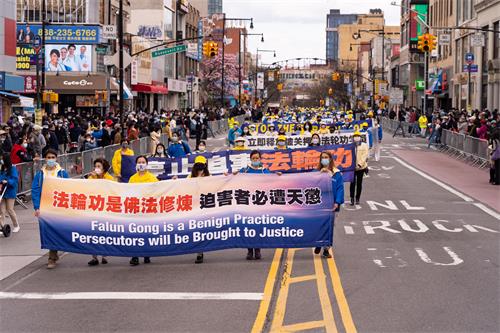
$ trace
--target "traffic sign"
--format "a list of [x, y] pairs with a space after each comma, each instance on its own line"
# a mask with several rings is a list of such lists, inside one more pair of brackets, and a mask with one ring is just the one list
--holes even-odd
[[467, 72], [476, 73], [478, 72], [478, 65], [476, 64], [472, 64], [468, 65], [463, 65], [463, 72]]
[[117, 37], [117, 29], [115, 25], [104, 25], [102, 28], [102, 32], [101, 37], [105, 39], [116, 39]]
[[[117, 68], [119, 65], [119, 54], [117, 51], [115, 54], [107, 56], [105, 54], [104, 59], [104, 65], [110, 66], [114, 64]], [[123, 52], [123, 68], [127, 68], [131, 63], [132, 62], [132, 58], [127, 52]]]
[[173, 47], [155, 51], [152, 52], [152, 57], [157, 57], [172, 54], [186, 51], [187, 49], [187, 45], [180, 45]]
[[472, 53], [466, 53], [465, 56], [465, 60], [467, 64], [472, 64], [474, 61], [474, 54]]
[[485, 38], [483, 34], [484, 33], [477, 33], [472, 35], [471, 36], [471, 46], [474, 47], [484, 47], [485, 45]]
[[396, 88], [391, 88], [390, 91], [389, 97], [390, 99], [390, 103], [394, 105], [402, 105], [404, 102], [404, 93], [402, 89]]

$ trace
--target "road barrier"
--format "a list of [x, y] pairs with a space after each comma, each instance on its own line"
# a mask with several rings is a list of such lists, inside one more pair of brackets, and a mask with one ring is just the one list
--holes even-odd
[[[70, 178], [81, 178], [89, 174], [94, 169], [93, 162], [96, 158], [103, 157], [111, 163], [114, 154], [116, 150], [120, 149], [120, 144], [97, 148], [82, 152], [71, 153], [58, 156], [58, 162], [62, 168], [68, 172]], [[32, 162], [19, 163], [15, 165], [19, 175], [18, 192], [18, 197], [30, 194], [33, 179], [35, 174], [44, 164], [44, 160], [40, 159]], [[130, 147], [136, 155], [147, 155], [150, 153], [151, 137], [144, 137], [130, 142]], [[208, 126], [209, 135], [220, 135], [228, 132], [228, 123], [226, 118], [221, 120], [209, 121]], [[167, 147], [169, 139], [167, 134], [162, 134], [159, 141]], [[239, 116], [235, 118], [242, 124], [245, 116]], [[21, 199], [16, 201], [26, 207]]]
[[[441, 145], [437, 147], [443, 152], [457, 159], [463, 160], [473, 165], [482, 168], [486, 167], [489, 162], [488, 141], [480, 139], [471, 136], [458, 133], [444, 129], [442, 129], [441, 136]], [[394, 132], [399, 125], [399, 121], [383, 117], [382, 122], [383, 129], [385, 129]], [[411, 126], [408, 122], [402, 122], [406, 134]]]

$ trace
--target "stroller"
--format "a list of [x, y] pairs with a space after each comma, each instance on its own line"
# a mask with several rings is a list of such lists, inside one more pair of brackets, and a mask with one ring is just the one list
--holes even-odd
[[[3, 227], [0, 228], [0, 231], [3, 233], [4, 237], [9, 237], [11, 233], [11, 228], [9, 224], [5, 223], [4, 223]], [[0, 197], [0, 202], [2, 200], [7, 188], [7, 185], [5, 184], [0, 185], [2, 186]]]

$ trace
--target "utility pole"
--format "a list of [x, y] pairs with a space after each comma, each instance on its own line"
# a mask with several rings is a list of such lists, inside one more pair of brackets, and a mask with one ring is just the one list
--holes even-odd
[[124, 121], [124, 102], [123, 98], [124, 90], [124, 74], [123, 43], [124, 34], [123, 31], [123, 0], [119, 0], [118, 26], [117, 27], [118, 32], [119, 52], [119, 99], [120, 119], [122, 125]]
[[222, 68], [221, 87], [221, 106], [223, 109], [224, 105], [224, 101], [225, 75], [225, 27], [226, 17], [224, 12], [223, 16], [222, 43]]
[[[427, 115], [427, 109], [428, 97], [427, 92], [428, 88], [429, 60], [429, 52], [425, 52], [424, 55], [424, 100], [423, 113]], [[425, 27], [426, 33], [430, 33], [429, 24], [429, 15], [426, 15]]]
[[[45, 91], [45, 46], [46, 40], [45, 36], [46, 24], [46, 0], [42, 0], [42, 32], [41, 49], [40, 54], [41, 52], [42, 62], [41, 83], [37, 81], [37, 87], [40, 83], [40, 88], [41, 92]], [[45, 103], [43, 103], [43, 108], [45, 108]], [[37, 59], [38, 61], [38, 56]]]

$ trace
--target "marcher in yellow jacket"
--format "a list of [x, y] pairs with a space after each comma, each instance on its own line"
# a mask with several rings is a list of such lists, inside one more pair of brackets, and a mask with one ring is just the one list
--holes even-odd
[[[93, 180], [102, 180], [117, 181], [114, 177], [109, 174], [110, 164], [106, 159], [102, 158], [95, 159], [93, 164], [95, 169], [89, 175], [88, 179]], [[92, 255], [92, 259], [88, 263], [89, 266], [94, 266], [99, 265], [98, 255]], [[101, 261], [102, 264], [107, 264], [108, 262], [106, 256], [102, 256]]]
[[277, 138], [276, 142], [277, 144], [276, 149], [279, 150], [283, 150], [287, 149], [287, 137], [284, 135], [279, 135]]
[[130, 142], [126, 139], [122, 139], [121, 142], [121, 148], [114, 153], [112, 160], [112, 165], [114, 174], [117, 180], [121, 180], [121, 167], [122, 155], [129, 156], [133, 156], [135, 152], [131, 149], [129, 147]]
[[423, 114], [419, 117], [418, 121], [421, 134], [422, 137], [425, 137], [426, 131], [428, 124], [428, 120], [425, 114]]
[[324, 123], [320, 125], [320, 129], [319, 129], [318, 133], [322, 135], [323, 134], [329, 134], [330, 132], [329, 128], [327, 128], [326, 123], [325, 125]]
[[[150, 183], [159, 181], [156, 176], [151, 173], [147, 170], [148, 160], [146, 156], [141, 155], [136, 158], [136, 171], [137, 171], [134, 175], [129, 178], [129, 183]], [[139, 257], [132, 257], [130, 261], [130, 265], [135, 266], [139, 265]], [[144, 257], [144, 264], [148, 264], [151, 262], [149, 257]]]
[[358, 130], [354, 134], [353, 139], [356, 146], [356, 166], [355, 171], [354, 178], [350, 185], [350, 197], [351, 205], [359, 204], [362, 189], [363, 175], [368, 173], [368, 159], [369, 149], [366, 143], [361, 142], [361, 134]]
[[243, 150], [247, 150], [248, 149], [246, 146], [246, 139], [243, 137], [239, 137], [235, 139], [235, 145], [231, 150], [239, 151]]

